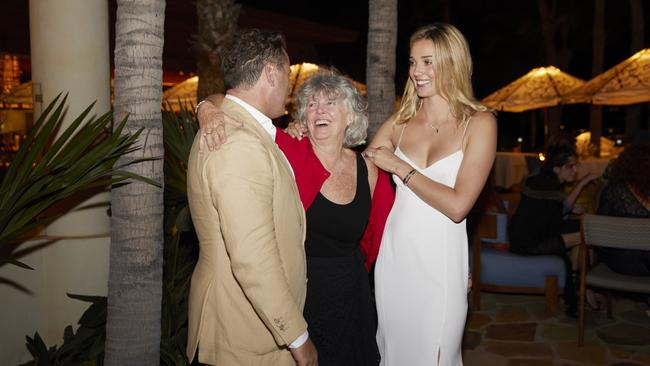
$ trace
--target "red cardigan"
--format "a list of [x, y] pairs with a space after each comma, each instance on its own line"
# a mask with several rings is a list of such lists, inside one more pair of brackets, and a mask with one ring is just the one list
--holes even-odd
[[[300, 140], [291, 138], [288, 134], [281, 129], [277, 129], [275, 141], [287, 158], [294, 172], [296, 182], [305, 211], [310, 207], [325, 181], [330, 175], [315, 154], [308, 138]], [[368, 223], [360, 243], [361, 248], [366, 257], [365, 265], [368, 271], [376, 259], [378, 254], [383, 232], [387, 217], [392, 207], [395, 196], [395, 192], [390, 184], [388, 175], [379, 168], [378, 176], [371, 203], [371, 208]]]

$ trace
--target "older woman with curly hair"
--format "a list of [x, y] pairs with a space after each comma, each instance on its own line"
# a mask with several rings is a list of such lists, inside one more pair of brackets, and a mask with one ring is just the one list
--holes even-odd
[[[611, 165], [607, 184], [601, 193], [597, 213], [601, 215], [624, 217], [650, 218], [650, 163], [650, 142], [646, 142], [628, 146]], [[650, 251], [600, 248], [598, 252], [599, 260], [603, 262], [614, 271], [624, 274], [640, 276], [650, 276]]]
[[[309, 336], [317, 347], [319, 365], [378, 365], [379, 353], [376, 342], [376, 318], [367, 271], [377, 257], [385, 223], [395, 198], [387, 174], [350, 148], [365, 143], [368, 123], [366, 102], [351, 80], [335, 70], [321, 67], [319, 71], [305, 80], [296, 96], [296, 111], [293, 117], [306, 128], [308, 138], [295, 139], [283, 130], [276, 129], [275, 140], [292, 167], [301, 200], [306, 211], [307, 232], [305, 246], [307, 265], [307, 295], [304, 314], [309, 326]], [[199, 116], [201, 126], [210, 132], [229, 122], [226, 116], [203, 119]], [[206, 141], [211, 150], [218, 146], [220, 141], [213, 136]], [[218, 97], [212, 96], [207, 99], [214, 105], [221, 105]]]

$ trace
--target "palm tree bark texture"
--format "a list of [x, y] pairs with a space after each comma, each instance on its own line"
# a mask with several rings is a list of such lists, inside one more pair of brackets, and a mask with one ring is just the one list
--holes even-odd
[[192, 43], [197, 62], [197, 69], [199, 78], [197, 92], [197, 102], [212, 94], [219, 93], [225, 93], [224, 77], [222, 68], [220, 55], [225, 44], [236, 31], [241, 5], [232, 0], [196, 0], [198, 27], [198, 33], [192, 36]]
[[[644, 22], [644, 9], [642, 0], [629, 0], [631, 28], [630, 55], [635, 53], [644, 48], [645, 41], [644, 40], [645, 27]], [[634, 137], [638, 134], [640, 128], [641, 114], [641, 104], [628, 105], [626, 109], [625, 126], [625, 135], [627, 141], [632, 141]], [[650, 114], [648, 118], [650, 121]]]
[[[545, 60], [548, 65], [556, 66], [562, 70], [566, 70], [572, 57], [572, 53], [568, 43], [569, 31], [569, 22], [568, 15], [560, 10], [560, 0], [537, 0], [538, 9], [540, 17], [541, 31], [545, 53]], [[548, 137], [553, 136], [559, 133], [562, 115], [562, 111], [561, 107], [548, 108], [548, 110], [544, 113], [548, 113], [546, 137], [545, 146], [548, 142]]]
[[369, 119], [368, 140], [369, 142], [383, 121], [393, 113], [395, 101], [395, 78], [397, 26], [397, 0], [369, 0], [369, 11], [366, 78], [367, 86], [368, 109]]
[[162, 91], [162, 57], [164, 38], [165, 0], [118, 0], [115, 33], [115, 79], [114, 121], [120, 121], [125, 115], [129, 116], [125, 131], [132, 133], [143, 127], [143, 131], [136, 143], [140, 148], [132, 153], [121, 157], [118, 164], [137, 159], [149, 159], [128, 166], [128, 170], [159, 183], [160, 187], [131, 180], [128, 184], [113, 187], [111, 194], [111, 240], [105, 354], [106, 366], [160, 365], [160, 353], [163, 244], [163, 142], [161, 109]]
[[[592, 78], [603, 72], [604, 66], [604, 55], [606, 37], [605, 30], [605, 0], [594, 0], [593, 42], [592, 53]], [[600, 139], [602, 135], [603, 125], [603, 119], [602, 106], [592, 104], [590, 108], [590, 121], [589, 126], [590, 134], [590, 144], [594, 144], [596, 157], [600, 155]]]

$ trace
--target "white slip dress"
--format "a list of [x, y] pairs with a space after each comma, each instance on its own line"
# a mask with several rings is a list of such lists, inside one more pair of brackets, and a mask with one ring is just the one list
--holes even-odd
[[[381, 366], [403, 366], [462, 365], [461, 346], [467, 311], [468, 250], [465, 220], [456, 223], [423, 201], [396, 177], [392, 176], [397, 186], [395, 202], [387, 220], [375, 270], [375, 289], [378, 317], [377, 340], [381, 356]], [[453, 188], [463, 157], [463, 150], [459, 149], [422, 169], [417, 168], [421, 175]], [[416, 168], [416, 166], [399, 148], [399, 141], [395, 154]]]

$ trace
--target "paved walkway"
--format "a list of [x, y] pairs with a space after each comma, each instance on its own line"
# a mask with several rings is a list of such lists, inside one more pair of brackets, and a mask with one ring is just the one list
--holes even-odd
[[587, 311], [586, 320], [585, 343], [584, 347], [577, 347], [577, 319], [569, 318], [562, 314], [556, 317], [549, 317], [544, 314], [544, 296], [534, 296], [494, 294], [482, 293], [482, 311], [469, 313], [463, 348], [464, 365], [469, 366], [489, 366], [494, 365], [517, 366], [563, 366], [596, 365], [619, 366], [650, 365], [650, 309], [645, 303], [617, 297], [613, 300], [614, 319], [607, 319], [605, 311]]

